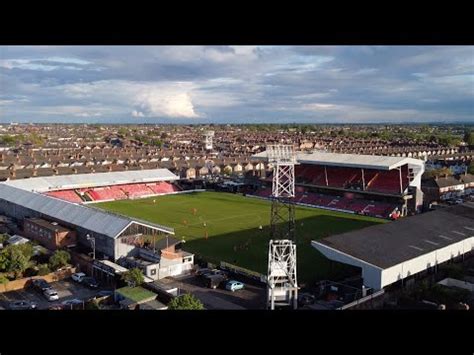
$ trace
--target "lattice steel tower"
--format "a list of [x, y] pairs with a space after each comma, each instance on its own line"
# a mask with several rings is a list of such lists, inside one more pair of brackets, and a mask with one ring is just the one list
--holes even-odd
[[205, 131], [204, 135], [205, 139], [204, 141], [205, 145], [205, 149], [208, 150], [213, 150], [213, 143], [214, 131]]
[[298, 290], [296, 272], [295, 216], [295, 206], [292, 200], [295, 195], [295, 171], [296, 157], [293, 146], [289, 145], [268, 145], [266, 150], [269, 163], [273, 164], [273, 173], [271, 219], [271, 239], [269, 244], [268, 265], [268, 282], [267, 286], [268, 296], [268, 308], [275, 309], [275, 306], [292, 306], [295, 310], [297, 306], [297, 292]]

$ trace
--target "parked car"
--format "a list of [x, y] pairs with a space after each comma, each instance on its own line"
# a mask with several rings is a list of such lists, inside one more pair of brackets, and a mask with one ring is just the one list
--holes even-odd
[[51, 301], [55, 301], [59, 299], [59, 297], [57, 291], [51, 288], [44, 291], [43, 294], [46, 299], [51, 302]]
[[244, 288], [244, 284], [241, 282], [233, 280], [231, 280], [226, 283], [226, 289], [231, 291], [234, 292], [237, 290], [240, 290]]
[[86, 277], [86, 274], [81, 272], [77, 273], [75, 273], [71, 275], [72, 280], [77, 281], [75, 282], [81, 283], [84, 277]]
[[52, 287], [46, 280], [42, 279], [34, 279], [33, 281], [32, 279], [31, 285], [33, 288], [39, 292], [43, 293], [45, 291], [49, 289], [52, 289]]
[[219, 287], [223, 282], [227, 281], [227, 277], [226, 275], [218, 274], [211, 274], [205, 276], [205, 286], [209, 288], [215, 289]]
[[36, 303], [29, 301], [14, 301], [9, 304], [9, 309], [12, 310], [32, 310], [37, 308], [37, 307]]
[[84, 303], [82, 300], [76, 299], [72, 299], [64, 301], [60, 304], [66, 309], [82, 309]]
[[99, 287], [99, 284], [95, 278], [91, 277], [83, 277], [81, 283], [84, 285], [89, 288], [96, 289]]
[[302, 293], [298, 295], [298, 304], [300, 307], [308, 305], [314, 304], [314, 303], [316, 299], [314, 295], [307, 293]]

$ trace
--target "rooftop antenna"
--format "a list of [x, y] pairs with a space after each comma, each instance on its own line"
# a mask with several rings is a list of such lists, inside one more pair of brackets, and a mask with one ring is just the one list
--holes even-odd
[[269, 309], [274, 310], [276, 306], [292, 306], [295, 310], [297, 307], [297, 292], [298, 290], [296, 272], [296, 244], [294, 243], [295, 237], [295, 207], [293, 200], [295, 193], [295, 174], [296, 154], [292, 145], [268, 145], [266, 149], [269, 163], [273, 165], [272, 200], [270, 225], [271, 227], [271, 239], [269, 243], [268, 263], [267, 306]]

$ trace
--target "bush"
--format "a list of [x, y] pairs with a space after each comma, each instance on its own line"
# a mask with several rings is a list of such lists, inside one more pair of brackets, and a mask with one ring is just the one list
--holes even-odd
[[68, 262], [69, 264], [71, 258], [70, 254], [66, 251], [62, 250], [58, 250], [54, 252], [54, 253], [49, 259], [49, 265], [51, 269], [55, 271], [56, 270], [64, 266], [68, 265]]
[[122, 275], [122, 279], [131, 287], [133, 287], [140, 286], [144, 281], [144, 277], [142, 271], [138, 268], [133, 268], [126, 272]]
[[9, 280], [4, 274], [0, 274], [0, 284], [5, 284], [9, 282]]
[[40, 264], [38, 267], [38, 274], [39, 276], [43, 276], [48, 274], [51, 273], [51, 270], [47, 264]]
[[202, 302], [193, 295], [191, 294], [184, 294], [184, 295], [174, 298], [168, 305], [168, 309], [173, 310], [203, 310], [204, 308]]

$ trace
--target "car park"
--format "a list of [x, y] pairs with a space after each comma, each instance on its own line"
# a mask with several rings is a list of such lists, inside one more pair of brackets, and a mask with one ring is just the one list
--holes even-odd
[[225, 287], [226, 289], [231, 291], [234, 292], [238, 290], [240, 290], [244, 288], [244, 284], [241, 282], [235, 280], [231, 280], [227, 282]]
[[14, 301], [10, 303], [8, 307], [11, 310], [32, 310], [37, 308], [37, 307], [36, 303], [28, 301]]
[[51, 288], [50, 289], [46, 289], [43, 293], [44, 296], [49, 302], [59, 300], [59, 296], [56, 290], [55, 290]]
[[86, 277], [86, 274], [81, 272], [77, 273], [75, 273], [71, 275], [72, 280], [74, 280], [76, 282], [81, 283], [84, 277]]

